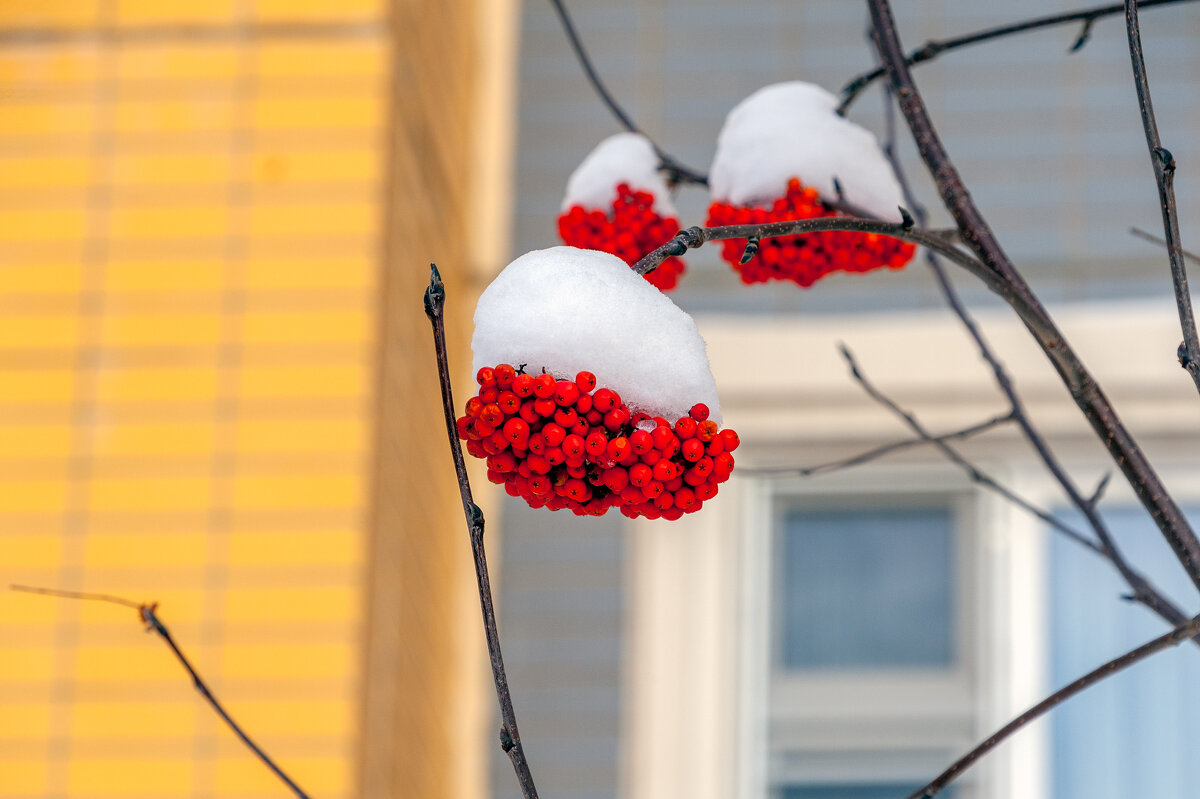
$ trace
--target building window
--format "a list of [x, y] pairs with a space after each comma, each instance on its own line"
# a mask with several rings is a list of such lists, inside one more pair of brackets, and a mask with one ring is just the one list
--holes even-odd
[[833, 500], [809, 495], [774, 495], [770, 612], [767, 724], [769, 795], [784, 799], [871, 799], [907, 795], [969, 743], [976, 731], [977, 685], [973, 663], [973, 643], [979, 631], [972, 608], [972, 536], [968, 523], [969, 495], [920, 492], [889, 495], [842, 495]]

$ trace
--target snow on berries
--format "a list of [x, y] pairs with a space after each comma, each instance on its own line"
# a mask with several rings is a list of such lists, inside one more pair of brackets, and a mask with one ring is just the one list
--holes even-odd
[[[902, 193], [891, 167], [871, 132], [835, 114], [837, 97], [817, 86], [799, 81], [766, 86], [744, 100], [730, 112], [720, 133], [710, 174], [711, 202], [707, 224], [711, 226], [793, 220], [838, 215], [827, 203], [837, 199], [885, 221], [899, 222]], [[915, 253], [914, 245], [882, 235], [851, 232], [829, 232], [762, 240], [758, 253], [745, 265], [740, 264], [746, 240], [724, 241], [722, 255], [748, 283], [785, 278], [806, 287], [833, 271], [861, 272], [879, 268], [901, 268]]]
[[616, 391], [598, 386], [596, 375], [582, 370], [572, 379], [557, 378], [550, 373], [532, 374], [505, 362], [477, 370], [478, 393], [467, 401], [464, 415], [457, 419], [457, 432], [471, 455], [486, 460], [488, 479], [535, 508], [570, 509], [577, 515], [601, 516], [615, 506], [627, 517], [675, 520], [702, 507], [704, 502], [717, 494], [719, 484], [728, 479], [735, 465], [732, 453], [740, 443], [737, 434], [709, 419], [709, 407], [699, 402], [673, 424], [664, 417], [631, 411]]
[[615, 506], [627, 515], [674, 519], [701, 506], [733, 470], [737, 433], [720, 428], [720, 411], [703, 341], [690, 317], [613, 255], [566, 246], [527, 253], [508, 266], [479, 297], [472, 346], [479, 390], [467, 402], [457, 430], [471, 454], [487, 460], [489, 478], [534, 507], [569, 508], [580, 515], [600, 515]]
[[[658, 171], [659, 159], [648, 139], [640, 134], [620, 133], [605, 139], [585, 159], [569, 178], [558, 222], [559, 236], [567, 245], [613, 253], [631, 266], [652, 250], [669, 240], [680, 228], [675, 210], [670, 201], [666, 182]], [[682, 258], [672, 256], [644, 278], [663, 291], [674, 288], [685, 267]]]

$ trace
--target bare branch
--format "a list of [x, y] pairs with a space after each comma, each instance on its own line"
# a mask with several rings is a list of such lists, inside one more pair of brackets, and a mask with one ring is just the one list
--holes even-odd
[[1200, 392], [1200, 345], [1189, 292], [1173, 184], [1176, 165], [1173, 156], [1161, 143], [1153, 108], [1141, 43], [1138, 7], [1136, 0], [1125, 0], [1125, 15], [1131, 61], [1145, 135], [1158, 191], [1169, 263], [1183, 338], [1179, 359], [1182, 366], [1191, 377]]
[[[1130, 233], [1138, 237], [1164, 247], [1168, 244], [1165, 240], [1150, 233], [1138, 227], [1135, 226], [1130, 228]], [[1190, 260], [1195, 263], [1200, 263], [1200, 256], [1185, 249], [1180, 250], [1185, 259]]]
[[1063, 702], [1087, 688], [1158, 652], [1200, 635], [1200, 615], [1167, 633], [1111, 660], [1060, 689], [1024, 712], [1002, 727], [958, 760], [932, 781], [909, 796], [908, 799], [931, 799], [981, 758], [1017, 731]]
[[[926, 260], [947, 303], [975, 344], [980, 355], [992, 371], [995, 383], [1008, 402], [1013, 420], [1064, 493], [1092, 528], [1101, 547], [1100, 552], [1121, 575], [1132, 590], [1131, 598], [1147, 607], [1173, 626], [1181, 624], [1188, 617], [1179, 608], [1127, 562], [1108, 529], [1096, 506], [1107, 481], [1102, 481], [1091, 498], [1084, 498], [1081, 491], [1058, 460], [1042, 435], [1034, 426], [1010, 377], [958, 295], [933, 250], [925, 249]], [[926, 210], [915, 198], [895, 152], [895, 127], [892, 91], [889, 85], [884, 100], [887, 139], [883, 150], [892, 165], [905, 197], [921, 224], [925, 224]]]
[[907, 67], [888, 0], [868, 0], [878, 48], [900, 107], [924, 161], [934, 179], [945, 204], [961, 231], [965, 242], [993, 278], [986, 283], [1015, 310], [1055, 368], [1077, 404], [1174, 551], [1193, 583], [1200, 589], [1200, 541], [1138, 445], [1118, 417], [1113, 406], [1020, 274], [1016, 271], [974, 203], [933, 127], [924, 103]]
[[891, 453], [929, 444], [964, 440], [1012, 421], [1012, 414], [1009, 413], [948, 433], [935, 436], [910, 438], [873, 448], [848, 458], [824, 463], [808, 467], [756, 467], [738, 466], [745, 474], [788, 475], [806, 477], [833, 472], [862, 465], [879, 459]]
[[[1088, 41], [1093, 23], [1100, 18], [1122, 13], [1125, 5], [1118, 3], [1110, 5], [1042, 17], [982, 30], [943, 40], [932, 40], [905, 56], [905, 62], [909, 67], [932, 60], [945, 52], [996, 39], [1049, 27], [1083, 22], [1083, 26], [1070, 48], [1070, 52], [1078, 52]], [[843, 100], [836, 111], [842, 116], [866, 87], [885, 75], [885, 67], [877, 67], [850, 80], [841, 91]], [[1188, 0], [1142, 0], [1137, 4], [1143, 8], [1192, 1]]]
[[910, 411], [905, 410], [875, 387], [863, 374], [854, 356], [846, 345], [841, 344], [838, 349], [850, 368], [851, 376], [869, 396], [894, 414], [903, 422], [922, 440], [936, 447], [945, 457], [964, 471], [970, 480], [991, 490], [1039, 519], [1072, 540], [1097, 554], [1104, 555], [1103, 547], [1058, 519], [1052, 514], [1036, 506], [997, 481], [970, 462], [946, 442], [928, 432]]
[[706, 186], [709, 178], [704, 173], [684, 165], [664, 150], [643, 131], [616, 101], [599, 76], [578, 34], [562, 0], [550, 0], [557, 12], [566, 35], [586, 76], [603, 102], [626, 130], [645, 136], [650, 142], [661, 163], [661, 168], [669, 174], [671, 183], [686, 182]]
[[525, 799], [537, 799], [537, 793], [520, 738], [501, 651], [484, 545], [484, 513], [474, 502], [460, 442], [457, 434], [444, 329], [445, 288], [435, 264], [431, 264], [431, 279], [424, 295], [425, 310], [432, 326], [444, 415], [472, 550], [485, 633], [502, 722], [500, 733], [501, 747], [509, 756]]
[[181, 650], [166, 627], [157, 616], [157, 603], [139, 603], [114, 595], [34, 587], [21, 585], [10, 585], [11, 590], [50, 596], [88, 601], [97, 601], [120, 605], [137, 610], [140, 618], [147, 626], [147, 631], [153, 631], [163, 639], [192, 679], [194, 687], [244, 744], [300, 799], [308, 799], [307, 795], [242, 729], [231, 717]]

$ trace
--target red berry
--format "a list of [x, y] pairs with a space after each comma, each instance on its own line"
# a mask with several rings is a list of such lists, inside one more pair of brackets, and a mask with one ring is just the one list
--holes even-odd
[[650, 433], [643, 429], [639, 429], [632, 432], [629, 438], [634, 452], [640, 456], [644, 455], [654, 450], [654, 442]]
[[676, 423], [674, 428], [676, 433], [680, 439], [690, 439], [695, 435], [696, 429], [696, 424], [695, 420], [689, 417], [682, 417]]
[[620, 405], [621, 401], [619, 395], [611, 390], [606, 388], [599, 388], [593, 395], [593, 408], [597, 411], [603, 414]]
[[702, 403], [698, 403], [689, 410], [689, 416], [693, 419], [699, 422], [706, 420], [709, 415], [709, 410], [708, 406]]
[[704, 454], [704, 444], [696, 438], [685, 440], [681, 447], [681, 451], [684, 458], [688, 461], [694, 462], [699, 460]]
[[653, 478], [652, 469], [644, 464], [637, 464], [630, 467], [628, 471], [630, 484], [640, 488], [651, 482]]
[[494, 370], [494, 376], [497, 384], [502, 390], [510, 387], [516, 375], [514, 367], [509, 364], [500, 364]]
[[481, 387], [487, 387], [495, 384], [495, 371], [490, 367], [483, 367], [477, 371], [476, 379]]
[[728, 428], [720, 432], [725, 452], [731, 452], [737, 449], [740, 443], [740, 440], [736, 432]]
[[549, 447], [558, 447], [564, 440], [566, 433], [563, 427], [551, 421], [543, 427], [540, 432]]
[[533, 376], [526, 373], [523, 373], [515, 376], [512, 383], [511, 390], [519, 397], [527, 397], [533, 394], [534, 386], [534, 381]]
[[574, 405], [579, 398], [580, 394], [580, 390], [574, 382], [568, 381], [557, 381], [554, 397], [557, 404], [561, 406], [567, 406]]
[[585, 440], [585, 450], [588, 456], [595, 458], [606, 454], [608, 440], [604, 433], [599, 431], [590, 432]]
[[586, 451], [585, 446], [585, 440], [580, 436], [576, 434], [570, 434], [565, 437], [562, 442], [561, 447], [568, 459], [584, 457]]
[[540, 374], [534, 380], [534, 395], [539, 398], [544, 399], [550, 398], [554, 396], [557, 386], [557, 382], [551, 374]]
[[576, 376], [575, 382], [582, 393], [590, 393], [596, 387], [596, 379], [595, 375], [587, 371], [581, 371]]

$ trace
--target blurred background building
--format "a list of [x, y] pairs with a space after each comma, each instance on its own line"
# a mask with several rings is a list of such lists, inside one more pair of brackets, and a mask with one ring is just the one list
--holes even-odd
[[[517, 785], [498, 747], [470, 559], [444, 441], [428, 328], [418, 297], [436, 260], [450, 288], [451, 354], [465, 399], [472, 297], [513, 254], [550, 245], [567, 175], [615, 122], [589, 88], [549, 2], [81, 2], [0, 5], [0, 561], [5, 582], [107, 592], [151, 602], [233, 714], [313, 796], [514, 797]], [[562, 518], [484, 492], [509, 672], [527, 751], [543, 796], [861, 798], [900, 796], [1047, 690], [1160, 631], [1163, 624], [1127, 603], [1106, 566], [920, 449], [862, 469], [805, 480], [750, 469], [813, 464], [906, 436], [849, 381], [834, 344], [854, 347], [869, 375], [941, 433], [1004, 411], [990, 378], [920, 264], [888, 275], [830, 277], [808, 292], [789, 285], [743, 288], [711, 249], [692, 253], [677, 297], [707, 337], [728, 424], [742, 433], [741, 472], [707, 511], [674, 524]], [[1119, 17], [1098, 22], [1082, 52], [1065, 54], [1079, 31], [1059, 28], [950, 54], [915, 75], [975, 198], [1184, 503], [1200, 505], [1195, 389], [1172, 361], [1179, 335], [1163, 252], [1127, 230], [1161, 228]], [[202, 703], [174, 659], [126, 608], [7, 593], [0, 597], [0, 797], [262, 797], [286, 794]], [[642, 127], [681, 160], [704, 170], [725, 112], [758, 86], [799, 77], [834, 89], [872, 64], [860, 3], [571, 2], [599, 71]], [[954, 798], [1190, 796], [1189, 755], [1200, 741], [1197, 653], [1186, 645], [1082, 697], [989, 758], [954, 790]], [[1199, 8], [1186, 3], [1143, 13], [1143, 32], [1163, 142], [1176, 156], [1185, 245], [1196, 240], [1194, 163], [1200, 162]], [[1007, 310], [968, 279], [955, 276], [1041, 425], [1085, 488], [1111, 467], [1051, 370]], [[1069, 6], [919, 1], [896, 8], [906, 46]], [[1197, 604], [1150, 524], [1115, 480], [1103, 504], [1131, 560], [1194, 613]], [[1034, 501], [1068, 519], [1065, 503], [1013, 432], [973, 440], [964, 451]], [[946, 221], [904, 135], [904, 161], [937, 226]], [[702, 222], [707, 196], [691, 188], [675, 198], [685, 225]], [[878, 89], [861, 98], [851, 118], [884, 132]]]

